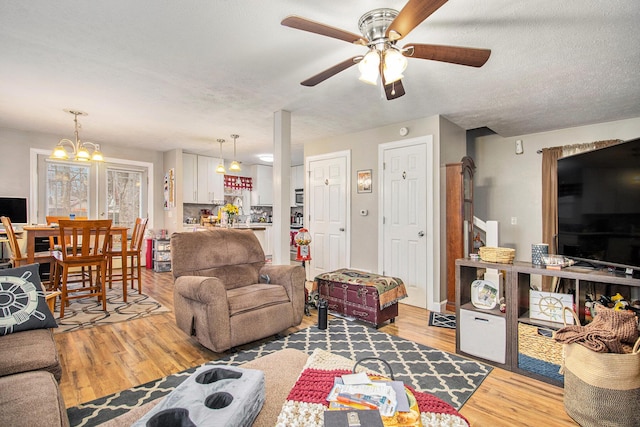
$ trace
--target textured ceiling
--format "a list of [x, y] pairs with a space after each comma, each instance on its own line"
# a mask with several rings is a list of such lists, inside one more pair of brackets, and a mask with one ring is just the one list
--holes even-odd
[[[379, 88], [358, 82], [355, 66], [312, 88], [300, 86], [299, 82], [347, 58], [364, 53], [364, 48], [333, 39], [280, 26], [280, 20], [292, 13], [358, 34], [358, 17], [376, 7], [402, 8], [406, 1], [338, 0], [309, 1], [289, 0], [129, 1], [33, 0], [22, 2], [0, 0], [0, 127], [53, 133], [72, 138], [73, 118], [62, 109], [78, 109], [90, 113], [81, 119], [83, 139], [108, 145], [134, 145], [162, 151], [177, 148], [210, 155], [218, 155], [217, 139], [238, 133], [238, 157], [246, 163], [257, 163], [256, 154], [272, 151], [273, 113], [279, 110], [292, 111], [293, 163], [302, 162], [302, 143], [439, 113], [465, 129], [487, 127], [505, 137], [640, 116], [640, 6], [637, 0], [608, 1], [592, 0], [570, 1], [450, 0], [398, 44], [425, 43], [488, 48], [493, 52], [485, 67], [475, 68], [410, 58], [403, 82], [408, 95], [392, 101], [382, 100]], [[224, 146], [225, 157], [231, 157], [231, 146]]]

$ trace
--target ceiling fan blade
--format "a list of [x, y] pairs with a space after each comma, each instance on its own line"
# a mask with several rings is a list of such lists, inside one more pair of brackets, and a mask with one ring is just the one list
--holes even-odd
[[394, 20], [386, 30], [386, 36], [392, 41], [398, 40], [403, 38], [417, 26], [449, 0], [409, 0]]
[[406, 94], [401, 80], [397, 80], [396, 82], [390, 83], [385, 85], [384, 88], [387, 100], [392, 100], [400, 97]]
[[438, 45], [424, 44], [410, 44], [403, 47], [404, 55], [413, 58], [417, 58], [452, 63], [462, 65], [477, 67], [483, 66], [489, 58], [492, 50], [485, 49], [462, 47]]
[[348, 59], [325, 70], [301, 82], [301, 85], [306, 86], [314, 86], [337, 74], [342, 71], [343, 71], [359, 62], [362, 58], [362, 56], [357, 56]]
[[282, 20], [281, 25], [321, 35], [338, 39], [351, 43], [363, 45], [367, 45], [368, 41], [360, 35], [346, 31], [297, 16], [291, 15]]

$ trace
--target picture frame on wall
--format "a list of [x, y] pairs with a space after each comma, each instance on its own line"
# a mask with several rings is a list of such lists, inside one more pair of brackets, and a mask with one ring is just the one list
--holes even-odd
[[372, 169], [365, 170], [357, 170], [357, 193], [372, 193]]

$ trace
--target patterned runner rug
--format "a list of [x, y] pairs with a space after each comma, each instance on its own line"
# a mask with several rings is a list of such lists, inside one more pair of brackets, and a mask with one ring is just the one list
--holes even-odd
[[[386, 360], [391, 366], [396, 380], [402, 381], [419, 391], [430, 393], [450, 404], [456, 409], [460, 409], [491, 371], [491, 366], [422, 345], [378, 331], [370, 327], [346, 321], [342, 319], [332, 319], [325, 331], [313, 326], [276, 340], [263, 343], [254, 347], [247, 345], [239, 352], [209, 363], [214, 364], [224, 363], [237, 366], [254, 359], [285, 348], [294, 348], [311, 355], [314, 349], [319, 348], [350, 359], [356, 360], [366, 357], [377, 357]], [[185, 371], [68, 409], [71, 426], [94, 426], [116, 417], [146, 403], [168, 394], [198, 368], [195, 367]]]
[[429, 317], [429, 326], [432, 326], [452, 329], [456, 329], [456, 318], [455, 314], [446, 314], [434, 312], [430, 312]]
[[113, 284], [113, 289], [107, 289], [107, 312], [103, 311], [101, 302], [95, 297], [74, 300], [65, 309], [64, 318], [59, 320], [60, 298], [57, 299], [54, 315], [58, 326], [53, 332], [58, 333], [71, 331], [136, 319], [156, 314], [169, 312], [171, 311], [152, 298], [144, 294], [138, 294], [137, 290], [129, 289], [127, 295], [127, 303], [123, 303], [122, 292], [122, 284]]

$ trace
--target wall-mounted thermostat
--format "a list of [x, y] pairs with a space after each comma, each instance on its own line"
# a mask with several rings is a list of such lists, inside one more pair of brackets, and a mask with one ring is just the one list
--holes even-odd
[[401, 127], [399, 131], [399, 134], [402, 136], [404, 136], [408, 135], [409, 131], [410, 130], [406, 127]]

